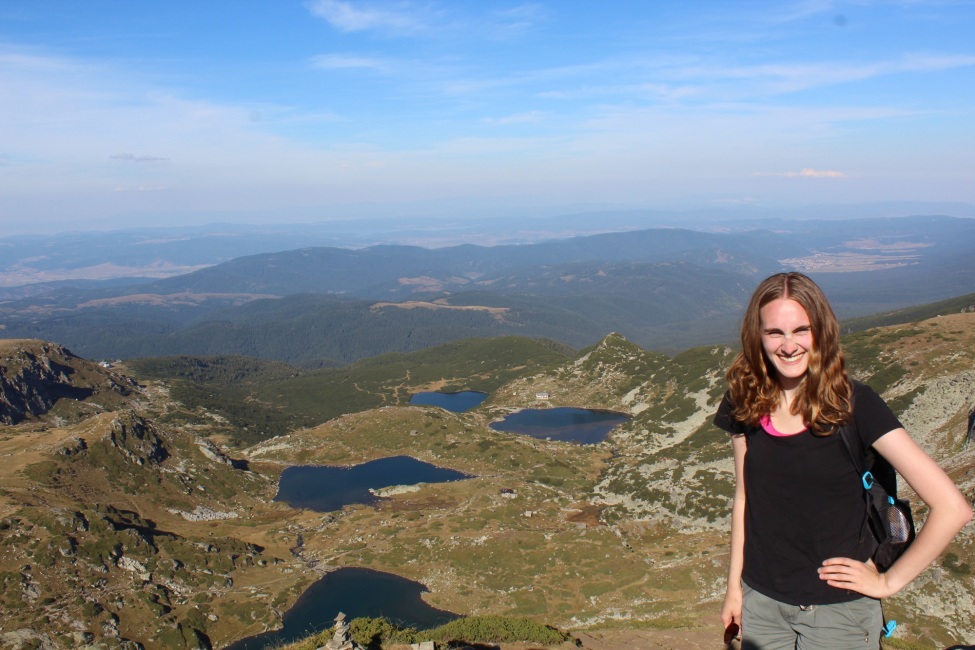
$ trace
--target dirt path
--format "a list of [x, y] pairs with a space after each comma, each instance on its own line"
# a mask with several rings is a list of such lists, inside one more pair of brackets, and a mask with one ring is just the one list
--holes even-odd
[[614, 630], [579, 632], [574, 632], [573, 635], [581, 645], [568, 643], [552, 648], [545, 648], [531, 644], [501, 644], [498, 650], [658, 650], [727, 650], [728, 646], [723, 643], [718, 630], [687, 629], [674, 629], [672, 630]]
[[622, 630], [585, 632], [575, 634], [585, 650], [648, 650], [652, 649], [671, 650], [723, 650], [727, 647], [723, 642], [720, 630], [676, 629], [672, 630]]

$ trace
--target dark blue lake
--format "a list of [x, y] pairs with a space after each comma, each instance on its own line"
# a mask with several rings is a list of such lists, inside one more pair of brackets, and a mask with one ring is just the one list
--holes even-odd
[[401, 626], [428, 630], [461, 617], [457, 614], [432, 608], [422, 600], [421, 593], [428, 591], [424, 585], [393, 574], [352, 567], [337, 570], [328, 574], [309, 587], [283, 616], [283, 629], [242, 639], [228, 646], [226, 650], [263, 650], [299, 640], [332, 627], [336, 616], [340, 611], [345, 613], [348, 621], [360, 617], [384, 617]]
[[323, 512], [339, 510], [346, 505], [357, 503], [372, 504], [380, 499], [369, 491], [399, 485], [415, 485], [421, 483], [440, 483], [472, 478], [472, 476], [455, 470], [442, 468], [407, 456], [397, 456], [377, 460], [350, 467], [326, 466], [292, 466], [284, 470], [279, 481], [279, 490], [274, 500], [284, 502], [294, 507]]
[[460, 391], [451, 393], [443, 392], [423, 392], [412, 395], [409, 404], [414, 405], [428, 405], [437, 406], [446, 410], [459, 413], [469, 410], [478, 406], [488, 397], [487, 393], [472, 391]]
[[584, 445], [596, 444], [605, 440], [611, 430], [619, 424], [628, 420], [628, 416], [616, 412], [566, 407], [558, 407], [549, 409], [528, 409], [513, 413], [498, 422], [491, 423], [489, 427], [495, 430], [528, 435], [536, 438], [572, 442]]

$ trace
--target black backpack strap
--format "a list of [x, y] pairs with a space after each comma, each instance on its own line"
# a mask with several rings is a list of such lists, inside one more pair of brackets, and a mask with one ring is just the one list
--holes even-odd
[[867, 459], [862, 440], [855, 428], [855, 423], [852, 419], [849, 423], [843, 425], [838, 428], [838, 433], [846, 448], [856, 470], [858, 475], [862, 479], [866, 471], [866, 465]]
[[871, 505], [871, 498], [867, 482], [866, 458], [862, 440], [855, 428], [855, 423], [851, 417], [850, 421], [842, 425], [837, 429], [837, 433], [842, 441], [852, 462], [863, 489], [864, 501], [864, 517], [861, 527], [861, 543], [870, 530], [870, 523], [872, 511]]
[[[894, 496], [896, 492], [896, 476], [893, 472], [893, 468], [886, 461], [878, 463], [878, 457], [871, 447], [866, 446], [858, 430], [853, 410], [855, 406], [854, 398], [856, 386], [859, 382], [851, 380], [854, 392], [851, 396], [851, 411], [849, 421], [840, 426], [838, 430], [865, 490], [870, 490], [872, 484], [878, 482], [889, 495]], [[869, 471], [871, 477], [866, 477]]]

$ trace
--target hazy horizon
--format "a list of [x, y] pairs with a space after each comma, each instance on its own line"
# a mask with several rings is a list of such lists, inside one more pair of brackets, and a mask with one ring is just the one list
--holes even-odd
[[[975, 203], [903, 201], [854, 204], [814, 204], [785, 207], [778, 206], [688, 207], [681, 209], [603, 205], [551, 206], [507, 206], [496, 209], [478, 206], [462, 210], [429, 206], [396, 207], [381, 211], [369, 211], [366, 206], [351, 206], [328, 219], [309, 218], [299, 211], [279, 210], [188, 214], [183, 221], [166, 214], [147, 214], [144, 221], [123, 217], [82, 222], [60, 220], [5, 223], [0, 241], [18, 237], [57, 238], [62, 236], [125, 233], [145, 231], [192, 235], [207, 231], [261, 229], [280, 232], [304, 229], [340, 229], [361, 237], [372, 235], [378, 238], [374, 243], [403, 243], [426, 246], [425, 232], [435, 247], [463, 243], [476, 243], [489, 230], [494, 236], [484, 241], [485, 245], [507, 241], [521, 243], [549, 238], [628, 230], [677, 227], [693, 230], [738, 229], [755, 227], [763, 221], [821, 220], [838, 221], [926, 216], [975, 219]], [[538, 231], [537, 225], [553, 225], [556, 230]], [[353, 248], [369, 244], [348, 244]]]

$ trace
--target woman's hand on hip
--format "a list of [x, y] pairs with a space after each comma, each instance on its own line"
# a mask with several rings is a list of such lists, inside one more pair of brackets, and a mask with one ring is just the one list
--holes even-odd
[[879, 573], [871, 559], [863, 562], [847, 558], [831, 558], [823, 562], [823, 566], [818, 569], [820, 579], [824, 580], [831, 586], [851, 590], [872, 598], [884, 598], [893, 594], [894, 590], [890, 589], [885, 574]]

